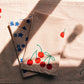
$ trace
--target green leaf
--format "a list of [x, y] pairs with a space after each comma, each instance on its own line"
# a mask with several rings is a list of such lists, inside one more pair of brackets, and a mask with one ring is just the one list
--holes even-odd
[[51, 57], [52, 61], [55, 61], [55, 58], [53, 56]]
[[47, 52], [45, 52], [43, 53], [47, 56], [51, 55]]

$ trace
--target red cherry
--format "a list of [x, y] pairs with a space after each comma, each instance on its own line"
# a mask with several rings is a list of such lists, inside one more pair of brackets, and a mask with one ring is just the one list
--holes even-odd
[[60, 36], [63, 38], [64, 38], [64, 32], [61, 32]]
[[44, 53], [42, 52], [38, 52], [38, 56], [42, 58], [43, 56], [44, 58]]
[[40, 65], [41, 67], [45, 67], [45, 62], [41, 62]]
[[35, 61], [36, 63], [40, 63], [41, 59], [40, 58], [36, 58]]
[[30, 58], [27, 62], [28, 65], [32, 65], [33, 63], [33, 62]]
[[47, 64], [47, 69], [52, 69], [52, 64]]
[[0, 14], [2, 11], [0, 7], [0, 9]]

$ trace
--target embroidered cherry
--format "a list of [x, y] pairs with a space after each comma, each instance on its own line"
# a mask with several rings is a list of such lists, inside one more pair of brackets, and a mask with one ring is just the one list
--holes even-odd
[[32, 65], [33, 63], [32, 59], [29, 59], [27, 62], [28, 65]]
[[[47, 56], [46, 59], [42, 62], [45, 62], [49, 57], [48, 63], [46, 67], [48, 68], [46, 69], [50, 69], [48, 70], [52, 69], [52, 64], [50, 64], [50, 58], [52, 61], [56, 61], [54, 60], [56, 59], [47, 52], [45, 52], [43, 53]], [[40, 66], [41, 66], [41, 65], [40, 64]]]
[[40, 63], [41, 68], [42, 67], [45, 67], [46, 63], [45, 65], [45, 61], [49, 58], [47, 57], [46, 56], [45, 60]]
[[45, 65], [45, 62], [41, 62], [40, 65], [41, 67], [45, 67], [46, 63]]
[[40, 63], [41, 59], [40, 58], [36, 58], [35, 61], [36, 63]]
[[64, 32], [61, 32], [60, 36], [63, 38], [64, 38]]
[[60, 33], [60, 35], [63, 39], [64, 38], [65, 30], [64, 28], [64, 31]]
[[50, 64], [50, 60], [52, 57], [53, 56], [49, 55], [49, 61], [48, 59], [47, 69], [50, 69], [48, 70], [52, 69], [52, 64]]
[[38, 56], [41, 58], [44, 57], [44, 52], [43, 54], [41, 46], [37, 44], [37, 45], [40, 49], [42, 51], [38, 52]]
[[32, 58], [34, 55], [35, 53], [37, 56], [37, 49], [32, 55], [31, 57], [27, 62], [28, 65], [32, 65], [33, 63]]
[[36, 52], [36, 57], [35, 61], [36, 63], [40, 63], [41, 59], [38, 57], [37, 56], [37, 49], [36, 51], [35, 54]]
[[[0, 12], [1, 14], [2, 10], [0, 7]], [[0, 17], [1, 19], [1, 15]]]
[[48, 70], [52, 69], [52, 64], [47, 64], [47, 69], [50, 69]]
[[43, 56], [44, 58], [44, 53], [42, 52], [38, 52], [38, 56], [42, 58]]
[[0, 7], [0, 12], [1, 14], [2, 10]]

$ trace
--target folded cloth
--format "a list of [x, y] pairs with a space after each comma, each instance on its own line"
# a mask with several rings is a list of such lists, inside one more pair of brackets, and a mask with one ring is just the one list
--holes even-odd
[[[64, 37], [64, 33], [66, 29], [64, 23], [63, 24], [63, 19], [59, 18], [56, 18], [52, 16], [48, 16], [48, 18], [49, 19], [46, 19], [46, 21], [45, 21], [45, 17], [46, 18], [47, 18], [47, 15], [46, 14], [38, 13], [40, 12], [35, 12], [33, 16], [33, 21], [32, 26], [30, 30], [29, 39], [29, 41], [27, 45], [26, 50], [23, 61], [21, 65], [21, 68], [27, 70], [36, 71], [34, 72], [44, 73], [50, 75], [57, 75], [57, 72], [59, 69], [60, 54], [59, 53], [61, 49], [60, 48], [60, 44], [61, 44]], [[45, 24], [44, 22], [43, 24], [44, 20], [45, 22]]]
[[[10, 21], [10, 25], [8, 26], [9, 30], [10, 33], [12, 38], [13, 44], [15, 48], [17, 57], [18, 58], [16, 62], [15, 60], [15, 63], [12, 65], [14, 66], [18, 64], [18, 60], [20, 65], [21, 64], [24, 58], [24, 54], [26, 50], [26, 45], [28, 41], [28, 38], [31, 26], [32, 20], [32, 16], [29, 16], [29, 18], [23, 19], [21, 19], [17, 21]], [[23, 77], [25, 77], [24, 73], [25, 74], [26, 72], [28, 78], [30, 76], [37, 74], [36, 73], [30, 72], [26, 70], [20, 70]]]

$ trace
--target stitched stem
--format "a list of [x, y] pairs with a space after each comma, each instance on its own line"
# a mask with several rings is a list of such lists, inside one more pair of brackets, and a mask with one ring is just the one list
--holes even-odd
[[50, 60], [52, 56], [50, 54], [49, 56], [48, 65], [50, 62]]
[[40, 49], [42, 53], [42, 49], [40, 45], [38, 44], [37, 45]]
[[37, 57], [37, 49], [32, 55], [30, 59], [31, 60], [34, 55], [35, 53], [36, 55], [36, 59]]
[[43, 62], [45, 62], [48, 58], [47, 56]]
[[66, 29], [64, 29], [64, 31], [65, 33]]

